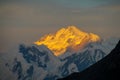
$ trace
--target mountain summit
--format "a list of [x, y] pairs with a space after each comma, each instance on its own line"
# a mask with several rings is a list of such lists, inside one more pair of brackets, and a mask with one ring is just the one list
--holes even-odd
[[91, 42], [95, 42], [100, 41], [100, 37], [98, 35], [91, 33], [84, 32], [78, 29], [77, 27], [73, 26], [68, 26], [67, 28], [63, 28], [54, 33], [46, 35], [40, 38], [38, 41], [34, 42], [34, 44], [38, 45], [42, 45], [42, 44], [46, 46], [53, 52], [55, 56], [58, 56], [62, 54], [68, 50], [69, 48], [69, 50], [74, 52], [79, 50], [85, 47], [86, 45], [87, 44]]

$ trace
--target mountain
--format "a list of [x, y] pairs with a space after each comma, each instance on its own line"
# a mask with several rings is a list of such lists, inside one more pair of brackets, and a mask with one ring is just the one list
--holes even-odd
[[60, 80], [120, 80], [120, 75], [119, 77], [120, 71], [120, 61], [119, 63], [120, 59], [120, 40], [117, 45], [110, 53], [110, 54], [105, 57], [104, 58], [93, 65], [85, 70], [81, 72], [72, 73], [72, 74], [62, 79], [57, 79]]
[[64, 51], [65, 53], [67, 49], [71, 50], [72, 52], [76, 52], [81, 49], [85, 47], [83, 46], [87, 46], [85, 45], [91, 42], [96, 42], [100, 41], [100, 37], [98, 35], [91, 33], [89, 33], [82, 31], [75, 26], [68, 26], [67, 28], [63, 28], [54, 33], [49, 34], [44, 36], [39, 39], [41, 40], [36, 41], [35, 44], [38, 45], [44, 44], [45, 45], [54, 53], [54, 55], [58, 56], [64, 53]]
[[[106, 53], [111, 51], [111, 48], [109, 48], [107, 42], [106, 45], [104, 43], [106, 42], [101, 42], [99, 43], [90, 43], [82, 50], [75, 53], [72, 53], [68, 51], [66, 51], [63, 55], [59, 56], [55, 56], [53, 52], [48, 48], [44, 45], [36, 46], [38, 45], [31, 45], [27, 46], [23, 44], [19, 45], [19, 53], [16, 53], [20, 55], [16, 57], [15, 57], [12, 63], [9, 62], [5, 64], [6, 66], [7, 68], [8, 66], [9, 71], [13, 73], [14, 76], [15, 74], [16, 79], [14, 80], [30, 80], [28, 79], [35, 80], [55, 80], [59, 78], [65, 77], [71, 74], [72, 73], [76, 72], [80, 72], [84, 70], [90, 66], [103, 58], [109, 53]], [[112, 43], [112, 49], [115, 45], [115, 44], [113, 45]]]
[[[18, 53], [13, 54], [16, 56], [12, 57], [12, 61], [2, 62], [3, 63], [4, 63], [8, 70], [6, 71], [8, 72], [14, 77], [16, 78], [12, 79], [12, 78], [9, 80], [56, 80], [56, 79], [65, 77], [75, 72], [80, 72], [84, 70], [90, 66], [94, 64], [106, 56], [115, 46], [118, 40], [118, 39], [103, 40], [98, 36], [96, 34], [84, 32], [80, 30], [74, 26], [68, 26], [70, 27], [59, 29], [56, 33], [52, 34], [47, 34], [49, 35], [44, 36], [37, 41], [35, 43], [28, 46], [27, 46], [24, 44], [20, 44], [18, 49]], [[12, 54], [12, 53], [8, 55], [9, 56], [13, 55]], [[57, 51], [57, 55], [56, 53]]]

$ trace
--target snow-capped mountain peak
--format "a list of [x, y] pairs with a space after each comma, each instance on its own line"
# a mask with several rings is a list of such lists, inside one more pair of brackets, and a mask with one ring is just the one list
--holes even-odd
[[[34, 44], [27, 46], [24, 44], [19, 45], [19, 52], [15, 54], [20, 54], [13, 59], [13, 63], [9, 62], [5, 64], [8, 68], [10, 72], [11, 72], [14, 74], [12, 75], [16, 77], [16, 80], [55, 80], [58, 78], [64, 77], [74, 72], [80, 72], [87, 68], [93, 64], [100, 60], [104, 57], [114, 48], [117, 43], [118, 40], [115, 39], [113, 42], [113, 40], [103, 41], [98, 41], [100, 40], [99, 36], [96, 35], [92, 33], [87, 33], [80, 30], [73, 26], [71, 26], [67, 28], [63, 28], [55, 33], [56, 34], [50, 34], [43, 37], [39, 40], [37, 41], [38, 45]], [[58, 52], [62, 50], [61, 48], [66, 49], [65, 50], [65, 53], [63, 50], [63, 53], [58, 56], [58, 54], [55, 55], [54, 50], [58, 51]], [[79, 50], [75, 51], [71, 51], [75, 48], [76, 50], [76, 46]], [[80, 46], [75, 45], [80, 42], [79, 41], [81, 42]], [[84, 48], [81, 49], [81, 45], [83, 46], [84, 44]], [[50, 49], [52, 48], [57, 48], [53, 50]], [[51, 48], [48, 47], [48, 45], [51, 47]], [[39, 44], [40, 42], [40, 46]], [[59, 46], [60, 48], [58, 48]], [[54, 46], [55, 45], [57, 46]]]
[[85, 47], [87, 43], [92, 42], [96, 42], [100, 41], [100, 37], [97, 35], [92, 33], [88, 33], [80, 30], [76, 27], [74, 26], [68, 26], [67, 28], [63, 28], [59, 30], [55, 33], [49, 34], [44, 36], [40, 38], [41, 39], [35, 42], [36, 45], [40, 45], [44, 44], [45, 45], [53, 52], [55, 56], [58, 56], [65, 53], [68, 48], [72, 51], [78, 51], [80, 49], [84, 48], [84, 45]]

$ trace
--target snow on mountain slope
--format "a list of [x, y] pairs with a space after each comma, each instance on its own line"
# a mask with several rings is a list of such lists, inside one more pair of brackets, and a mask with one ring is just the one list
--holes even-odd
[[96, 63], [85, 70], [81, 72], [77, 72], [73, 73], [68, 76], [64, 78], [58, 79], [59, 80], [120, 80], [120, 74], [119, 76], [120, 72], [120, 41], [119, 41], [115, 48], [105, 57], [101, 60]]
[[[13, 75], [17, 76], [16, 80], [30, 80], [28, 79], [35, 80], [56, 80], [58, 78], [64, 77], [74, 72], [79, 72], [85, 69], [91, 65], [95, 63], [104, 57], [110, 52], [112, 48], [114, 48], [117, 42], [117, 39], [116, 42], [114, 40], [114, 44], [111, 40], [105, 41], [104, 41], [97, 43], [91, 43], [87, 45], [84, 49], [79, 51], [75, 53], [71, 53], [68, 51], [66, 52], [62, 55], [58, 57], [53, 54], [52, 51], [51, 51], [44, 45], [39, 46], [35, 45], [26, 46], [23, 44], [19, 45], [19, 53], [16, 53], [22, 56], [16, 56], [12, 63], [10, 62], [6, 63], [6, 67], [8, 67], [9, 71], [13, 73]], [[107, 41], [111, 41], [109, 42]], [[65, 55], [66, 54], [68, 55]], [[22, 58], [19, 58], [20, 57]]]
[[[36, 41], [35, 44], [30, 44], [32, 45], [27, 46], [24, 44], [19, 45], [18, 53], [11, 53], [15, 56], [11, 56], [11, 54], [9, 54], [7, 56], [12, 58], [13, 61], [2, 62], [8, 69], [8, 71], [12, 72], [15, 77], [15, 79], [13, 80], [54, 80], [58, 78], [64, 77], [74, 72], [79, 72], [83, 70], [100, 60], [104, 57], [114, 48], [117, 43], [118, 39], [113, 38], [108, 40], [103, 40], [97, 35], [92, 33], [88, 33], [80, 30], [74, 26], [68, 26], [67, 28], [63, 28], [59, 30], [55, 33], [51, 34], [49, 34], [40, 38], [40, 40]], [[0, 59], [7, 59], [6, 57], [2, 58]], [[4, 72], [3, 70], [0, 71]], [[1, 60], [4, 61], [6, 60]]]
[[54, 54], [54, 55], [59, 56], [65, 52], [69, 49], [69, 51], [71, 50], [72, 52], [76, 52], [81, 49], [85, 47], [84, 46], [90, 42], [98, 42], [100, 41], [100, 37], [97, 35], [92, 33], [88, 33], [83, 31], [79, 29], [75, 26], [69, 26], [65, 28], [62, 28], [56, 32], [54, 33], [49, 33], [49, 34], [44, 36], [40, 38], [40, 40], [35, 41], [37, 42], [33, 42], [37, 45], [41, 45], [43, 44], [47, 46]]

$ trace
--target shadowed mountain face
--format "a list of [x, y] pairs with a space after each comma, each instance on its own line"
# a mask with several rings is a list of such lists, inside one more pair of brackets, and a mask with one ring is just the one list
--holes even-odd
[[120, 80], [120, 40], [117, 45], [111, 52], [111, 53], [101, 60], [85, 70], [81, 72], [72, 73], [72, 74], [64, 78], [60, 79], [57, 80]]

